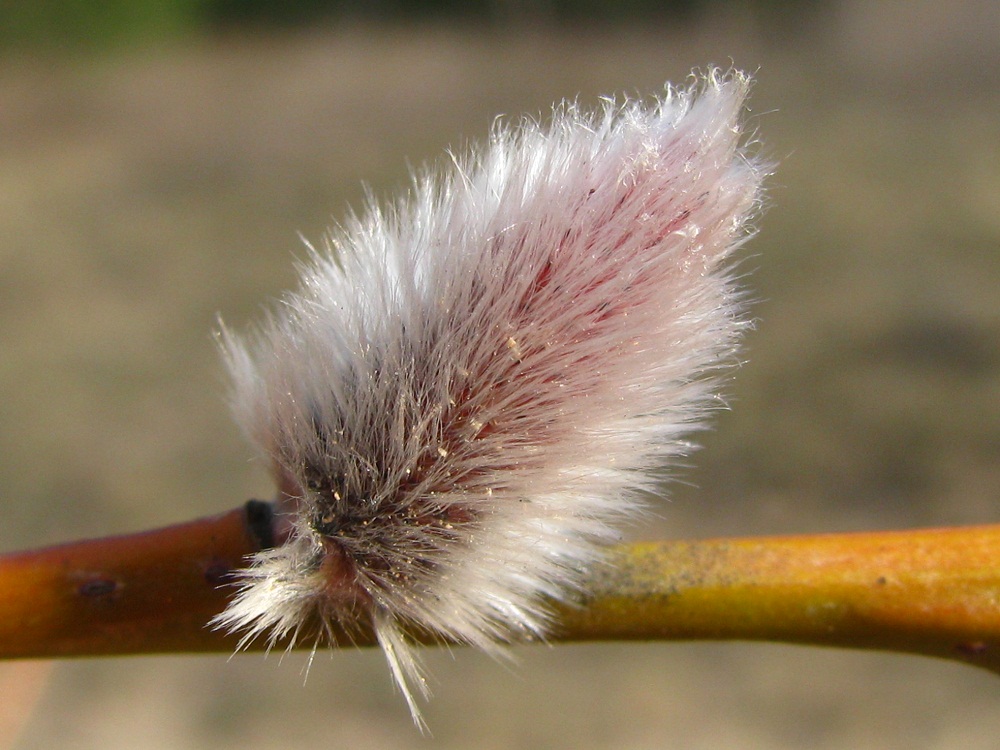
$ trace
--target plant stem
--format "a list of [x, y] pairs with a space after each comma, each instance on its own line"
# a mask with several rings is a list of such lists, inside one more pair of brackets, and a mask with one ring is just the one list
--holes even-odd
[[561, 640], [757, 640], [908, 652], [959, 660], [1000, 673], [1000, 525], [944, 529], [651, 543], [619, 548], [610, 566], [594, 573], [588, 599], [579, 610], [563, 612]]
[[[558, 605], [552, 641], [649, 640], [759, 640], [906, 652], [960, 660], [1000, 673], [1000, 529], [1000, 525], [933, 530], [649, 543], [618, 547], [590, 575], [589, 595], [579, 606]], [[251, 554], [272, 543], [267, 504], [255, 501], [228, 513], [158, 530], [0, 556], [0, 658], [99, 656], [147, 653], [232, 652], [238, 639], [206, 628], [206, 623], [224, 608], [232, 591], [229, 574]], [[370, 633], [352, 633], [354, 643], [371, 645]]]
[[225, 585], [231, 572], [242, 565], [245, 557], [269, 543], [270, 505], [253, 500], [244, 507], [216, 516], [141, 533], [72, 543], [0, 556], [0, 658], [94, 656], [127, 654], [233, 650], [235, 642], [205, 628], [207, 621], [224, 607], [230, 590]]

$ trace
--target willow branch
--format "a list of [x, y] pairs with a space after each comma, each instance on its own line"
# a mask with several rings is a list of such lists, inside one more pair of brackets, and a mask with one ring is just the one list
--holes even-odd
[[[616, 548], [607, 563], [591, 571], [588, 597], [577, 606], [559, 606], [552, 641], [665, 640], [757, 640], [906, 652], [959, 660], [1000, 673], [1000, 529], [999, 525], [932, 530], [648, 543]], [[230, 572], [244, 564], [246, 556], [272, 544], [270, 506], [252, 500], [243, 508], [214, 517], [144, 533], [81, 542], [0, 556], [0, 658], [61, 657], [194, 652], [232, 652], [237, 639], [207, 628], [206, 623], [224, 608], [232, 592]], [[364, 630], [352, 634], [352, 642], [369, 646], [372, 636]]]

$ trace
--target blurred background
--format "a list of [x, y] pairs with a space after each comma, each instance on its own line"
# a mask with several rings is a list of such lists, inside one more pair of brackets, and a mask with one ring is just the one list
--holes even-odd
[[[360, 206], [366, 182], [380, 196], [405, 186], [408, 169], [484, 136], [495, 116], [543, 115], [563, 97], [593, 103], [601, 94], [654, 92], [712, 63], [756, 72], [748, 124], [780, 167], [770, 182], [769, 207], [743, 264], [757, 322], [730, 388], [732, 404], [656, 508], [656, 524], [630, 531], [632, 539], [840, 531], [1000, 521], [1000, 6], [990, 0], [886, 2], [495, 0], [383, 0], [375, 2], [180, 0], [165, 2], [0, 2], [0, 551], [146, 528], [214, 513], [271, 493], [270, 482], [226, 413], [225, 376], [211, 335], [219, 316], [239, 329], [294, 282], [294, 259], [350, 206]], [[161, 657], [0, 665], [0, 748], [438, 747], [443, 748], [995, 748], [1000, 732], [1000, 680], [971, 668], [922, 658], [752, 644], [602, 645], [517, 648], [520, 665], [509, 669], [467, 650], [429, 652], [436, 696], [425, 711], [434, 737], [419, 737], [376, 651], [321, 655], [304, 683], [305, 656]]]

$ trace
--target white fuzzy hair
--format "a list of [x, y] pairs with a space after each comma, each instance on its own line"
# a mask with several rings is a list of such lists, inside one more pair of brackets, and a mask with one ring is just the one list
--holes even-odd
[[650, 471], [689, 451], [688, 434], [718, 402], [719, 366], [732, 362], [743, 320], [729, 255], [750, 233], [765, 170], [742, 146], [741, 114], [750, 79], [740, 73], [712, 71], [653, 100], [607, 100], [593, 113], [567, 103], [556, 108], [549, 123], [497, 124], [486, 147], [416, 178], [410, 192], [384, 210], [373, 204], [333, 233], [325, 252], [312, 252], [299, 288], [246, 340], [224, 334], [238, 420], [272, 463], [279, 484], [296, 509], [288, 541], [253, 558], [236, 597], [214, 624], [253, 637], [296, 638], [310, 622], [372, 625], [417, 723], [412, 687], [428, 693], [407, 629], [415, 629], [497, 654], [508, 641], [545, 637], [551, 614], [546, 602], [572, 599], [606, 544], [617, 539], [616, 524], [642, 509], [641, 492], [655, 487]]

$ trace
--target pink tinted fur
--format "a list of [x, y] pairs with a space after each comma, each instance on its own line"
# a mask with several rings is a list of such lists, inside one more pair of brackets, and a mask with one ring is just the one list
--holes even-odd
[[[608, 101], [594, 114], [563, 104], [546, 126], [530, 121], [495, 128], [487, 147], [416, 179], [410, 194], [383, 211], [373, 205], [332, 234], [329, 252], [315, 253], [303, 272], [302, 287], [247, 340], [223, 336], [235, 383], [235, 413], [254, 440], [300, 496], [291, 540], [259, 555], [243, 576], [243, 589], [216, 624], [254, 636], [294, 637], [309, 614], [344, 622], [362, 615], [372, 623], [416, 720], [420, 719], [410, 686], [427, 693], [416, 657], [402, 633], [410, 623], [496, 654], [503, 641], [545, 635], [549, 614], [545, 600], [572, 598], [605, 544], [618, 538], [615, 524], [640, 510], [639, 491], [657, 487], [649, 471], [690, 450], [686, 436], [719, 401], [714, 373], [734, 360], [741, 320], [740, 295], [731, 278], [730, 254], [749, 234], [764, 171], [741, 147], [740, 114], [750, 81], [741, 74], [712, 72], [686, 89], [671, 89], [658, 101]], [[346, 528], [339, 537], [351, 575], [342, 598], [317, 566], [330, 545], [308, 521], [317, 504], [302, 466], [319, 462], [345, 487], [364, 487], [369, 512], [397, 515], [413, 508], [457, 520], [446, 531], [374, 517], [372, 531]], [[383, 547], [392, 574], [365, 564], [373, 545]], [[316, 423], [336, 438], [317, 443]], [[415, 555], [433, 564], [404, 570]]]

